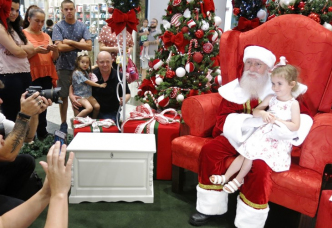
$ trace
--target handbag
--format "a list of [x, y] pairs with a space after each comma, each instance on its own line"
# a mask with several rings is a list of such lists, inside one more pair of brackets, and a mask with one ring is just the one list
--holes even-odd
[[129, 85], [132, 82], [137, 81], [139, 79], [139, 75], [138, 70], [135, 64], [131, 59], [132, 58], [128, 58], [128, 62], [126, 68], [126, 79]]

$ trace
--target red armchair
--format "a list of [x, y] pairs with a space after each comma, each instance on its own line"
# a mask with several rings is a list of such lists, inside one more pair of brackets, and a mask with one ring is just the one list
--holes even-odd
[[[272, 173], [273, 187], [270, 201], [302, 213], [299, 227], [304, 227], [312, 222], [310, 218], [315, 217], [318, 207], [319, 199], [323, 183], [324, 169], [326, 165], [332, 163], [332, 114], [331, 110], [332, 104], [332, 32], [307, 17], [299, 15], [284, 15], [273, 19], [250, 31], [243, 33], [236, 31], [228, 31], [222, 35], [220, 43], [220, 61], [223, 84], [230, 82], [241, 75], [243, 66], [242, 58], [244, 48], [249, 45], [258, 45], [266, 47], [274, 53], [278, 59], [283, 55], [287, 57], [288, 61], [301, 69], [300, 76], [302, 83], [308, 85], [308, 90], [304, 97], [314, 117], [314, 123], [306, 139], [300, 148], [294, 148], [292, 154], [297, 154], [298, 158], [293, 161], [289, 171], [280, 173]], [[190, 134], [176, 138], [172, 142], [172, 162], [173, 166], [172, 181], [172, 188], [175, 193], [182, 190], [183, 168], [198, 173], [198, 159], [201, 148], [207, 141], [212, 140], [211, 136], [216, 120], [216, 112], [222, 98], [217, 94], [209, 94], [187, 98], [184, 102], [182, 108], [183, 119], [190, 129]]]

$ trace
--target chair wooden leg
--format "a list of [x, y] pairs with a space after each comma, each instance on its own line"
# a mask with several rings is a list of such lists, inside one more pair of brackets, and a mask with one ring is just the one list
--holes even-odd
[[183, 191], [184, 173], [184, 168], [179, 167], [175, 165], [172, 165], [172, 192], [177, 193], [181, 193]]
[[313, 228], [314, 226], [314, 218], [311, 217], [303, 214], [301, 214], [301, 215], [298, 228]]

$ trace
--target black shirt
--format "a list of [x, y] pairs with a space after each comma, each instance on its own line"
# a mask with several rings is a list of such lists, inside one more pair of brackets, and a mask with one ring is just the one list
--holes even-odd
[[[103, 113], [110, 113], [116, 111], [118, 111], [119, 105], [120, 107], [119, 102], [117, 98], [116, 91], [117, 85], [119, 81], [117, 75], [117, 71], [114, 69], [112, 69], [109, 79], [106, 81], [107, 85], [106, 88], [104, 88], [92, 87], [92, 93], [93, 97], [97, 100], [100, 105], [100, 112]], [[105, 83], [103, 79], [100, 71], [99, 68], [94, 68], [93, 73], [97, 76], [98, 80], [96, 83], [100, 84]], [[130, 90], [128, 86], [128, 83], [126, 83], [126, 94], [130, 94]], [[121, 86], [119, 86], [119, 96], [122, 97], [123, 95]], [[120, 77], [122, 80], [122, 73], [120, 73]]]

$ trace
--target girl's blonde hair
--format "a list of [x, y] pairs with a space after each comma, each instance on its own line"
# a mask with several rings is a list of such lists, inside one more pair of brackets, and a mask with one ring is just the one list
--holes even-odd
[[271, 77], [276, 76], [283, 77], [289, 84], [293, 81], [295, 82], [295, 86], [292, 88], [292, 92], [296, 91], [298, 87], [298, 80], [299, 72], [297, 68], [289, 64], [287, 64], [285, 65], [279, 66], [275, 68], [272, 72]]

